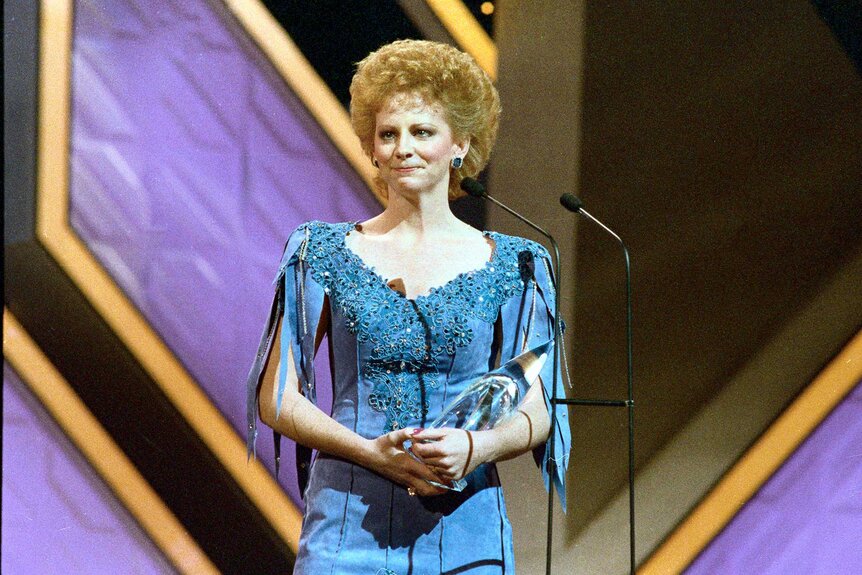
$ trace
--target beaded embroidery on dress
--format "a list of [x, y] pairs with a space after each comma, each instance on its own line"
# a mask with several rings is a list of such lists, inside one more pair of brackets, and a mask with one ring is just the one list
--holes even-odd
[[354, 223], [328, 224], [314, 221], [306, 224], [310, 232], [307, 253], [313, 277], [346, 318], [349, 330], [359, 341], [371, 344], [371, 355], [363, 370], [363, 375], [376, 383], [368, 401], [372, 408], [387, 414], [387, 424], [381, 433], [404, 427], [427, 416], [428, 408], [422, 398], [424, 387], [436, 388], [440, 385], [434, 357], [443, 354], [451, 355], [472, 342], [474, 334], [469, 321], [477, 318], [491, 325], [496, 320], [501, 303], [523, 288], [517, 263], [518, 253], [530, 249], [527, 240], [485, 232], [496, 243], [490, 259], [483, 268], [460, 274], [441, 286], [431, 288], [427, 294], [410, 299], [389, 287], [379, 275], [346, 246], [345, 237], [356, 227]]

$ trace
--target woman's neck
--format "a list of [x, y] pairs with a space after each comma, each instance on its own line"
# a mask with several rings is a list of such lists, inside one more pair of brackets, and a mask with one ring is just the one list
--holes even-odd
[[463, 224], [451, 211], [447, 195], [442, 193], [419, 194], [411, 196], [406, 196], [399, 193], [390, 191], [387, 208], [379, 216], [373, 219], [375, 231], [379, 233], [386, 233], [393, 230], [398, 232], [417, 236], [432, 235], [439, 232], [447, 232]]

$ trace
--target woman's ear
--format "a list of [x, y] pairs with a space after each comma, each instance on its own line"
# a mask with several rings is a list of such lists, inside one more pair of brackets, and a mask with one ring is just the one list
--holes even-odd
[[458, 141], [454, 142], [454, 155], [459, 157], [464, 158], [468, 152], [470, 148], [470, 141], [469, 137], [462, 141]]

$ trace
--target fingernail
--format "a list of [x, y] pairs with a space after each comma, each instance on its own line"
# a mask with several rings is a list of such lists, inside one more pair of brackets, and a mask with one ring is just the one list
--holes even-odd
[[417, 428], [412, 431], [411, 435], [415, 435], [424, 431], [424, 428]]

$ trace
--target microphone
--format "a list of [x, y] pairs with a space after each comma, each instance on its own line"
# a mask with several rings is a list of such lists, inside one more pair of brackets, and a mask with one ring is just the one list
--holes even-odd
[[460, 188], [472, 197], [484, 198], [488, 197], [484, 186], [474, 178], [466, 177], [460, 182]]
[[[616, 240], [622, 248], [625, 260], [626, 288], [626, 326], [627, 348], [627, 400], [623, 402], [596, 402], [597, 404], [614, 405], [624, 405], [628, 412], [628, 436], [629, 459], [628, 463], [629, 499], [629, 514], [630, 530], [629, 534], [630, 568], [630, 573], [634, 575], [636, 568], [635, 543], [635, 511], [634, 488], [634, 410], [633, 387], [632, 311], [631, 269], [629, 252], [622, 239], [611, 229], [584, 209], [582, 201], [573, 194], [567, 193], [560, 196], [560, 202], [563, 207], [572, 212], [582, 215], [602, 228]], [[589, 401], [563, 400], [564, 402], [574, 404], [587, 404], [594, 403]]]
[[560, 202], [563, 207], [572, 212], [580, 214], [584, 216], [602, 228], [620, 243], [625, 253], [627, 269], [629, 264], [629, 256], [627, 248], [620, 237], [611, 229], [584, 209], [583, 208], [583, 202], [577, 197], [569, 192], [560, 196]]
[[[488, 200], [495, 204], [529, 226], [547, 238], [552, 245], [554, 249], [556, 257], [555, 262], [555, 269], [559, 270], [559, 256], [556, 242], [551, 234], [521, 214], [497, 200], [488, 194], [483, 184], [473, 178], [465, 177], [460, 183], [461, 189], [471, 196]], [[559, 273], [557, 275], [554, 287], [558, 287]]]
[[560, 198], [560, 203], [568, 210], [576, 213], [580, 211], [583, 205], [582, 201], [571, 193], [565, 193]]

